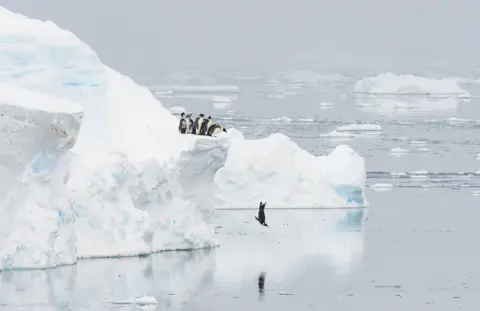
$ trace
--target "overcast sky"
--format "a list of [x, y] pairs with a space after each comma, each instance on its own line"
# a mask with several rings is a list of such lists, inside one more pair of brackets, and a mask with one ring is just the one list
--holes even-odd
[[268, 67], [308, 67], [323, 68], [357, 66], [386, 68], [390, 66], [414, 68], [427, 64], [439, 64], [455, 67], [471, 68], [479, 63], [480, 45], [478, 34], [480, 23], [480, 1], [474, 0], [255, 0], [95, 0], [70, 1], [59, 0], [0, 0], [1, 4], [9, 9], [35, 18], [52, 20], [58, 25], [73, 32], [94, 48], [105, 63], [117, 69], [133, 74], [153, 74], [164, 71], [189, 68], [210, 69], [230, 67], [247, 69], [253, 66]]

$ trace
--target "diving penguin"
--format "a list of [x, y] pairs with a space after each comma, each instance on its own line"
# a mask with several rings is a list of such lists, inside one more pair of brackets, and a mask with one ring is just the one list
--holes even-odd
[[256, 215], [255, 218], [261, 225], [268, 227], [268, 226], [265, 222], [265, 211], [264, 213], [265, 206], [267, 202], [264, 203], [260, 202], [259, 210], [258, 214], [258, 218]]

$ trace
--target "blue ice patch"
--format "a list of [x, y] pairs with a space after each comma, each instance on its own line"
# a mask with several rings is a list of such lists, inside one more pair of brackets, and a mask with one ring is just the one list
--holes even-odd
[[53, 154], [49, 154], [45, 151], [43, 151], [39, 154], [38, 154], [31, 166], [32, 169], [34, 173], [39, 173], [43, 171], [52, 171], [55, 169], [57, 162], [57, 155]]
[[365, 202], [364, 203], [363, 193], [361, 189], [357, 187], [349, 186], [344, 186], [346, 185], [342, 186], [339, 186], [335, 187], [335, 191], [341, 196], [344, 197], [348, 204], [349, 203], [355, 203], [363, 207]]

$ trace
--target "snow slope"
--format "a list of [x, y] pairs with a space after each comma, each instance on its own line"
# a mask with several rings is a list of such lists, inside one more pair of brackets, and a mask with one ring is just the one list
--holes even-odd
[[225, 209], [232, 208], [252, 208], [257, 209], [260, 201], [268, 201], [269, 208], [277, 208], [350, 207], [363, 207], [368, 205], [364, 194], [366, 175], [365, 164], [363, 159], [347, 145], [338, 145], [329, 155], [317, 157], [302, 149], [289, 138], [281, 134], [275, 134], [263, 139], [245, 140], [242, 134], [235, 129], [228, 129], [231, 140], [231, 146], [225, 166], [218, 171], [215, 177], [216, 187], [215, 200], [217, 208]]
[[[70, 32], [60, 29], [53, 23], [33, 20], [0, 7], [0, 82], [35, 92], [25, 98], [24, 105], [34, 105], [42, 95], [49, 96], [56, 105], [67, 109], [72, 101], [82, 107], [84, 115], [76, 143], [68, 154], [64, 169], [71, 171], [52, 173], [45, 181], [25, 180], [25, 186], [30, 192], [21, 198], [12, 195], [11, 200], [32, 200], [38, 195], [45, 199], [50, 192], [53, 205], [44, 204], [49, 211], [73, 210], [74, 214], [67, 220], [69, 230], [57, 231], [56, 245], [44, 235], [32, 233], [26, 241], [22, 236], [15, 240], [17, 255], [0, 258], [0, 269], [48, 266], [74, 262], [79, 257], [133, 255], [167, 249], [196, 248], [215, 245], [213, 218], [213, 179], [217, 169], [223, 166], [228, 153], [229, 139], [197, 139], [192, 136], [180, 135], [177, 131], [177, 118], [161, 105], [146, 88], [140, 87], [131, 79], [103, 65], [93, 50]], [[11, 146], [4, 150], [17, 156], [28, 151], [32, 157], [42, 153], [38, 150], [57, 150], [60, 155], [65, 153], [72, 144], [56, 148], [51, 145], [60, 143], [53, 137], [46, 142], [32, 136], [30, 142], [39, 143], [35, 145], [20, 141], [16, 151]], [[56, 224], [51, 215], [44, 215], [53, 221], [34, 221], [32, 215], [21, 220], [27, 226], [39, 226], [45, 232], [54, 232]], [[66, 187], [67, 195], [65, 199], [52, 188], [57, 179]], [[29, 160], [25, 160], [8, 173], [12, 180], [16, 177]], [[48, 119], [44, 122], [37, 122], [36, 136], [48, 130]], [[80, 125], [63, 122], [64, 132], [73, 132]], [[74, 252], [64, 256], [63, 249], [72, 249], [70, 235], [75, 235]], [[5, 201], [9, 183], [5, 179], [0, 200]], [[39, 119], [31, 114], [26, 117], [25, 123]], [[0, 237], [11, 233], [0, 227]], [[0, 240], [0, 250], [5, 248], [4, 240]], [[18, 133], [19, 137], [29, 132]], [[43, 108], [45, 101], [38, 104]], [[38, 244], [46, 247], [37, 249]], [[27, 209], [35, 206], [29, 203]]]
[[68, 163], [64, 157], [76, 141], [83, 114], [81, 107], [66, 99], [58, 98], [5, 83], [0, 83], [0, 162], [1, 179], [0, 184], [0, 268], [23, 267], [42, 267], [75, 262], [75, 236], [73, 211], [65, 185], [69, 178]]

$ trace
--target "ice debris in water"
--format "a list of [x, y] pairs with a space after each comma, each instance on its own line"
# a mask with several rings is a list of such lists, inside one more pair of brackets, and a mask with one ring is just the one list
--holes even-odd
[[389, 191], [393, 189], [395, 187], [391, 184], [387, 183], [377, 183], [372, 185], [371, 184], [371, 188], [376, 191]]
[[374, 124], [358, 124], [354, 123], [356, 124], [345, 125], [337, 127], [336, 131], [355, 131], [359, 132], [364, 131], [382, 131], [382, 127], [380, 125]]
[[142, 297], [124, 300], [122, 301], [116, 301], [112, 303], [117, 304], [134, 304], [143, 306], [144, 305], [154, 305], [159, 303], [155, 297], [148, 296], [144, 296]]

